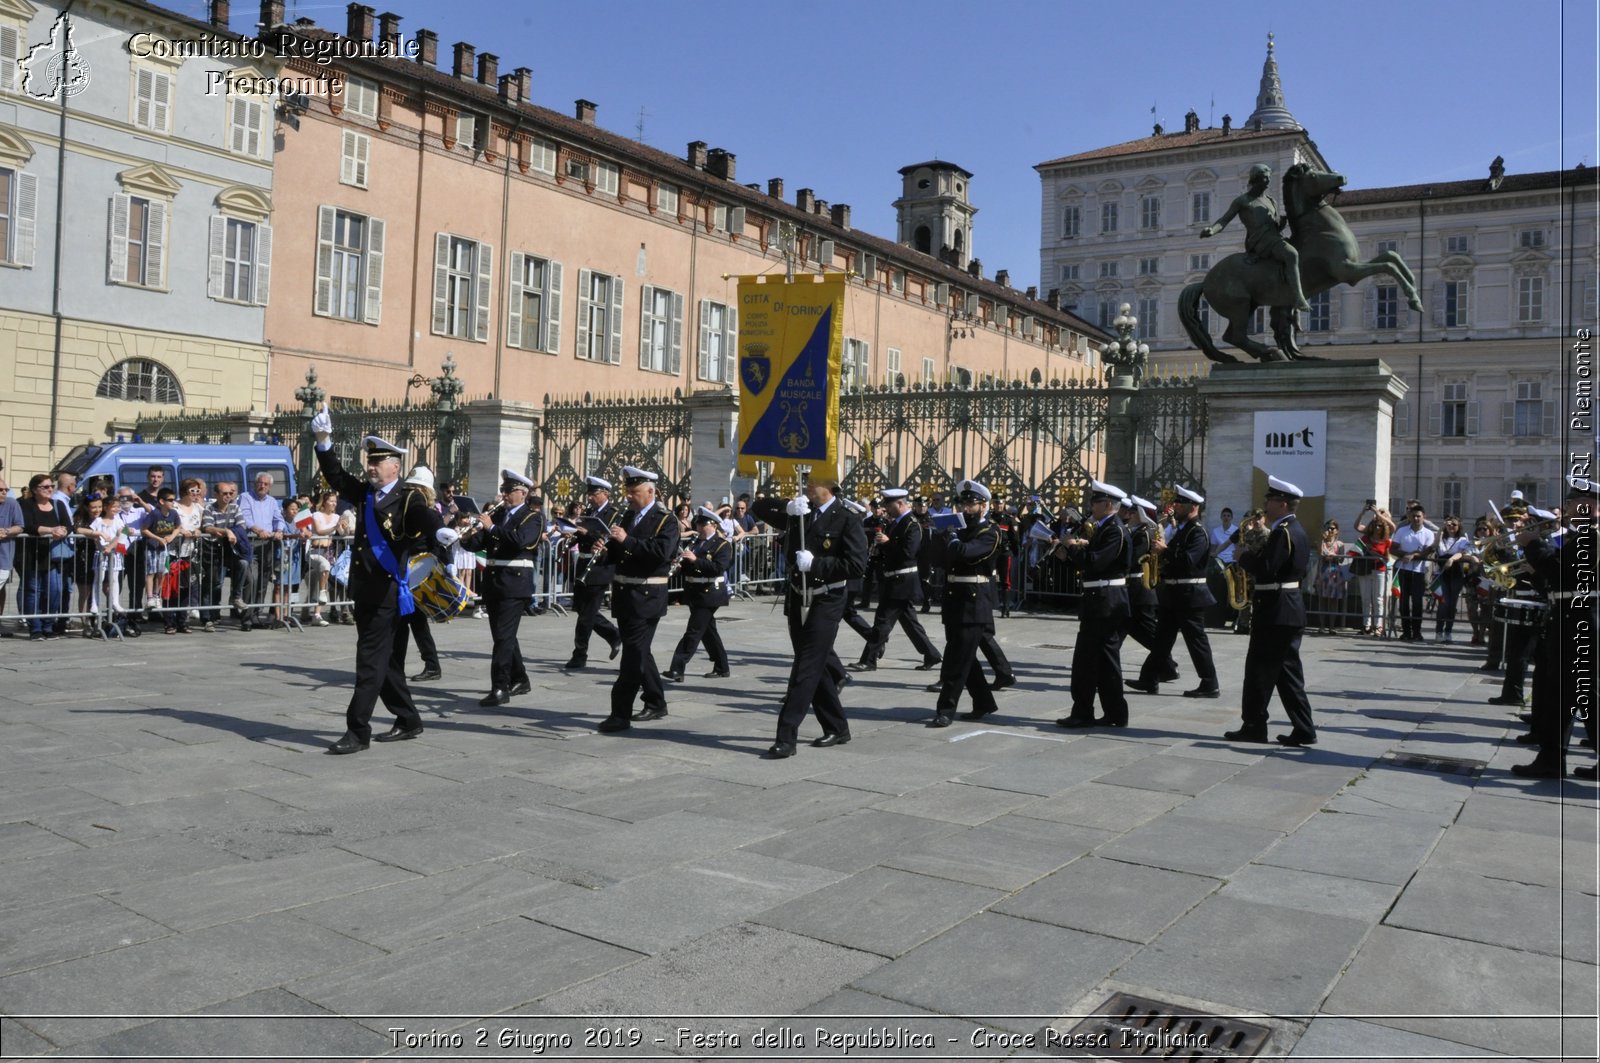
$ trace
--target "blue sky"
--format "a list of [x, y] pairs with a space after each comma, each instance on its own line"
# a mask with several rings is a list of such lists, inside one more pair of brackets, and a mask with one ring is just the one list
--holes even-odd
[[[741, 183], [783, 177], [788, 194], [810, 186], [821, 199], [852, 204], [854, 226], [892, 239], [899, 167], [938, 156], [973, 171], [974, 247], [988, 274], [1005, 267], [1019, 289], [1038, 281], [1040, 161], [1150, 134], [1154, 119], [1176, 129], [1192, 107], [1207, 126], [1228, 113], [1240, 124], [1253, 108], [1269, 31], [1275, 33], [1286, 102], [1328, 159], [1356, 188], [1481, 177], [1497, 154], [1514, 174], [1597, 162], [1597, 32], [1594, 0], [1353, 0], [1324, 4], [1146, 2], [1122, 4], [997, 0], [982, 5], [952, 0], [745, 0], [613, 0], [604, 4], [543, 0], [368, 0], [401, 16], [405, 34], [427, 27], [439, 33], [441, 67], [459, 39], [500, 56], [500, 70], [531, 66], [535, 103], [568, 113], [579, 96], [597, 102], [600, 125], [651, 145], [679, 155], [691, 139], [734, 151]], [[344, 3], [287, 0], [288, 12], [342, 31]], [[246, 32], [258, 13], [255, 0], [233, 0], [234, 28]], [[164, 0], [168, 6], [202, 18], [205, 0]]]

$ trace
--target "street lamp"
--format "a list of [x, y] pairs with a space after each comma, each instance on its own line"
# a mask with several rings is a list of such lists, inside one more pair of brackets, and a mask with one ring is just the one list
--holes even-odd
[[1107, 377], [1132, 377], [1135, 382], [1140, 379], [1146, 366], [1149, 353], [1148, 344], [1140, 342], [1136, 337], [1138, 318], [1132, 314], [1130, 304], [1123, 303], [1111, 324], [1117, 331], [1116, 338], [1102, 346], [1102, 356], [1107, 367]]

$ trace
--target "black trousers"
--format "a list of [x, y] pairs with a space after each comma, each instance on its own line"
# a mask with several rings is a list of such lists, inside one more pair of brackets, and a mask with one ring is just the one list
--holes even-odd
[[574, 586], [572, 593], [574, 610], [577, 614], [573, 659], [579, 662], [586, 662], [591, 632], [597, 632], [610, 645], [614, 646], [620, 637], [619, 630], [601, 611], [607, 589], [604, 585], [592, 587], [581, 583]]
[[[1592, 682], [1593, 668], [1573, 660], [1577, 634], [1583, 630], [1577, 625], [1589, 622], [1581, 615], [1565, 617], [1558, 614], [1543, 627], [1532, 685], [1533, 732], [1539, 740], [1538, 763], [1562, 766], [1573, 726], [1581, 711], [1587, 738], [1596, 739], [1595, 711], [1591, 699], [1586, 711], [1580, 697], [1580, 676]], [[1564, 635], [1568, 660], [1561, 660]]]
[[870, 645], [874, 639], [874, 626], [861, 615], [852, 599], [846, 598], [841, 619], [848, 626]]
[[1265, 728], [1268, 720], [1268, 706], [1275, 689], [1296, 734], [1314, 736], [1316, 732], [1311, 709], [1305, 690], [1300, 651], [1303, 628], [1261, 623], [1253, 627], [1250, 634], [1244, 671], [1244, 685], [1241, 700], [1242, 721], [1246, 728]]
[[974, 713], [987, 714], [997, 710], [994, 695], [985, 679], [982, 668], [977, 659], [980, 644], [987, 632], [983, 626], [976, 624], [946, 624], [945, 629], [945, 647], [940, 675], [940, 690], [935, 711], [937, 715], [953, 716], [963, 688], [970, 694]]
[[707, 606], [692, 601], [689, 607], [690, 613], [685, 631], [676, 648], [668, 669], [675, 673], [681, 673], [703, 641], [709, 659], [716, 670], [727, 671], [729, 667], [727, 655], [716, 625], [715, 614], [718, 606]]
[[492, 640], [491, 673], [491, 688], [503, 690], [529, 681], [518, 639], [520, 622], [532, 597], [507, 597], [490, 590], [485, 594], [484, 599]]
[[979, 648], [987, 660], [996, 678], [1014, 678], [1014, 671], [992, 630], [983, 629], [979, 644]]
[[610, 714], [614, 719], [629, 720], [634, 701], [641, 691], [644, 708], [666, 710], [666, 701], [663, 685], [652, 651], [653, 637], [660, 618], [642, 619], [635, 617], [618, 617], [622, 651], [618, 677], [612, 686]]
[[861, 657], [862, 663], [873, 663], [884, 656], [888, 639], [897, 622], [925, 662], [939, 659], [940, 653], [929, 638], [917, 617], [916, 606], [912, 601], [881, 599]]
[[398, 612], [397, 587], [387, 578], [376, 589], [364, 588], [355, 596], [353, 609], [357, 631], [355, 687], [347, 709], [347, 729], [363, 741], [371, 738], [370, 720], [379, 699], [396, 718], [396, 725], [409, 730], [422, 724], [407, 686], [404, 673], [406, 652], [405, 627]]
[[242, 593], [249, 564], [239, 557], [230, 544], [222, 541], [220, 547], [203, 539], [199, 556], [202, 574], [202, 621], [215, 623], [221, 620], [222, 586], [225, 578], [231, 585], [232, 593], [236, 596]]
[[[1125, 635], [1148, 650], [1153, 650], [1156, 645], [1156, 640], [1159, 623], [1156, 603], [1153, 596], [1147, 599], [1140, 595], [1130, 594], [1130, 614], [1127, 624]], [[1130, 576], [1130, 588], [1134, 580]]]
[[1216, 671], [1204, 622], [1205, 608], [1186, 610], [1166, 610], [1159, 615], [1154, 639], [1148, 648], [1150, 652], [1141, 668], [1139, 678], [1141, 683], [1162, 682], [1177, 672], [1177, 665], [1171, 653], [1181, 633], [1202, 689], [1218, 689]]
[[1503, 698], [1523, 699], [1524, 685], [1529, 662], [1539, 648], [1541, 628], [1518, 625], [1505, 625], [1504, 647], [1505, 659], [1505, 670], [1501, 694]]
[[1398, 574], [1401, 594], [1399, 605], [1403, 636], [1410, 639], [1418, 639], [1422, 638], [1421, 627], [1424, 615], [1424, 594], [1427, 584], [1426, 573], [1401, 570]]
[[432, 635], [429, 621], [422, 609], [418, 608], [407, 617], [401, 619], [397, 634], [402, 660], [407, 655], [409, 639], [415, 639], [419, 655], [427, 668], [439, 669], [439, 660], [436, 644]]
[[1120, 654], [1125, 622], [1112, 618], [1081, 619], [1072, 659], [1070, 685], [1072, 707], [1069, 714], [1075, 719], [1092, 719], [1094, 702], [1097, 695], [1107, 719], [1114, 723], [1127, 721], [1128, 707], [1122, 684]]
[[849, 729], [839, 697], [833, 646], [841, 619], [845, 614], [848, 590], [841, 590], [813, 598], [809, 614], [802, 618], [798, 597], [791, 593], [787, 606], [787, 620], [794, 656], [788, 686], [779, 715], [776, 738], [779, 743], [794, 744], [798, 741], [798, 728], [808, 711], [814, 710], [824, 734], [848, 733]]

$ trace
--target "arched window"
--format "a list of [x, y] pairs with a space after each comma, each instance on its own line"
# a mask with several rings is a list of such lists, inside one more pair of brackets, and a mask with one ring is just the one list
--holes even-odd
[[97, 385], [96, 397], [170, 405], [183, 405], [182, 390], [176, 377], [161, 364], [146, 359], [125, 359], [108, 369]]
[[916, 228], [913, 239], [915, 249], [923, 253], [931, 253], [931, 232], [929, 226], [923, 225]]

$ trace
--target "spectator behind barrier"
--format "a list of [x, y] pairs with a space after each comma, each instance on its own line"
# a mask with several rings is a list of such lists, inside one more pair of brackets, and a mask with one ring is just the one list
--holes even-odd
[[[0, 616], [4, 615], [11, 576], [15, 561], [18, 538], [23, 534], [24, 519], [20, 504], [11, 495], [9, 485], [5, 478], [0, 478]], [[15, 634], [9, 630], [0, 630], [0, 638], [12, 638]]]

